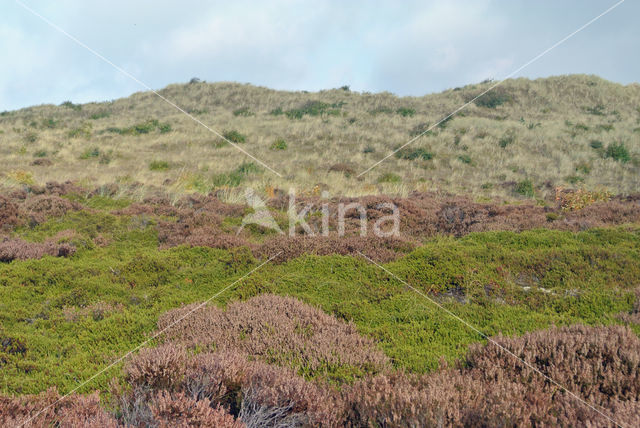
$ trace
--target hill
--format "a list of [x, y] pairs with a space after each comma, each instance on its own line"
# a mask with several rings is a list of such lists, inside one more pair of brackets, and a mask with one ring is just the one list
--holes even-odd
[[158, 92], [283, 175], [278, 177], [150, 92], [142, 92], [123, 99], [103, 103], [47, 105], [0, 113], [0, 169], [4, 186], [72, 180], [91, 186], [117, 182], [123, 186], [137, 182], [173, 195], [194, 192], [206, 193], [214, 191], [230, 202], [241, 197], [240, 187], [248, 186], [265, 193], [294, 186], [301, 193], [314, 194], [323, 190], [348, 196], [383, 193], [403, 196], [414, 190], [473, 194], [477, 199], [527, 197], [552, 200], [556, 186], [605, 190], [618, 194], [637, 192], [640, 187], [640, 85], [621, 86], [594, 76], [574, 75], [533, 80], [521, 79], [508, 80], [367, 173], [359, 174], [435, 123], [491, 86], [491, 81], [419, 97], [398, 97], [389, 93], [356, 93], [346, 87], [313, 93], [278, 91], [246, 84], [193, 82], [168, 86]]
[[[592, 76], [565, 76], [539, 80], [511, 79], [477, 100], [490, 81], [416, 98], [351, 92], [346, 87], [314, 93], [278, 91], [233, 83], [171, 85], [159, 92], [281, 173], [281, 178], [149, 92], [106, 103], [42, 105], [0, 115], [0, 426], [183, 426], [244, 427], [271, 426], [638, 426], [640, 419], [640, 86], [621, 86]], [[359, 178], [363, 171], [467, 101], [468, 107]], [[244, 186], [262, 193], [264, 205], [244, 201]], [[295, 202], [285, 191], [296, 187]]]

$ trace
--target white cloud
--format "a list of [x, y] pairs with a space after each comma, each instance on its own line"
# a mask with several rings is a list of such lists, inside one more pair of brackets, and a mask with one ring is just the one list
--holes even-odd
[[[313, 3], [299, 0], [276, 0], [271, 2], [182, 0], [89, 2], [77, 0], [46, 1], [28, 0], [32, 7], [111, 60], [155, 88], [197, 76], [208, 81], [231, 80], [285, 89], [315, 90], [349, 84], [356, 90], [383, 91], [418, 95], [493, 77], [502, 77], [603, 10], [602, 2], [595, 0], [571, 0], [565, 3], [485, 0], [415, 1], [401, 2], [356, 0], [349, 2], [334, 0]], [[0, 110], [46, 102], [58, 103], [67, 99], [79, 102], [125, 96], [142, 88], [12, 2], [4, 2], [0, 19], [0, 50], [3, 54], [3, 65], [0, 69]], [[637, 80], [638, 58], [628, 54], [640, 41], [634, 17], [640, 13], [640, 3], [627, 2], [617, 10], [521, 73], [534, 77], [570, 72], [599, 73], [608, 78], [629, 81]]]

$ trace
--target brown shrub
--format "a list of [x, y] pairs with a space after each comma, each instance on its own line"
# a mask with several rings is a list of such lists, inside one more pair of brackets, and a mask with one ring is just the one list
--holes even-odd
[[117, 427], [117, 421], [100, 406], [100, 400], [98, 392], [87, 395], [72, 394], [63, 400], [53, 387], [47, 391], [35, 396], [25, 396], [14, 398], [0, 395], [0, 425], [6, 427], [42, 427], [49, 426], [72, 427], [91, 427], [100, 428]]
[[237, 352], [222, 351], [214, 353], [201, 353], [194, 356], [187, 362], [185, 373], [180, 388], [190, 397], [197, 400], [205, 398], [237, 413], [239, 406], [241, 388], [246, 382], [252, 367], [244, 355]]
[[50, 182], [46, 183], [45, 188], [45, 193], [48, 195], [60, 196], [74, 194], [82, 194], [87, 192], [81, 187], [70, 181], [67, 181], [63, 183], [55, 182]]
[[188, 357], [183, 347], [170, 344], [166, 344], [155, 348], [147, 348], [140, 351], [136, 357], [132, 359], [125, 365], [124, 370], [125, 376], [129, 384], [139, 387], [158, 390], [163, 389], [171, 390], [184, 376]]
[[398, 238], [389, 237], [389, 238], [350, 236], [341, 237], [337, 236], [298, 236], [290, 237], [281, 235], [267, 240], [254, 251], [256, 255], [265, 259], [274, 256], [273, 262], [282, 262], [296, 258], [304, 254], [321, 255], [329, 255], [333, 254], [344, 255], [357, 255], [361, 253], [378, 262], [387, 262], [398, 258], [414, 249], [415, 245], [413, 242]]
[[[421, 238], [441, 234], [460, 236], [473, 232], [497, 230], [522, 231], [537, 228], [547, 228], [578, 231], [589, 228], [628, 223], [640, 222], [640, 206], [636, 196], [617, 197], [605, 202], [597, 202], [580, 210], [565, 212], [559, 207], [543, 207], [530, 204], [506, 205], [500, 201], [492, 203], [476, 203], [467, 197], [415, 192], [406, 198], [381, 196], [369, 196], [358, 198], [337, 198], [329, 201], [311, 197], [300, 197], [295, 200], [298, 211], [308, 204], [312, 204], [312, 210], [320, 211], [323, 204], [328, 204], [329, 212], [329, 230], [338, 230], [338, 204], [360, 203], [366, 210], [366, 218], [369, 231], [375, 221], [391, 213], [382, 204], [392, 204], [397, 207], [400, 217], [400, 236]], [[360, 218], [357, 210], [353, 209], [345, 212], [345, 235], [357, 234], [360, 230]], [[276, 209], [287, 210], [289, 206], [289, 196], [285, 195], [269, 200], [268, 205]], [[321, 230], [321, 218], [312, 216], [307, 221], [312, 229], [317, 232]], [[562, 221], [549, 222], [546, 216], [551, 212]]]
[[596, 202], [580, 210], [572, 211], [566, 214], [566, 218], [572, 229], [596, 227], [603, 227], [609, 225], [615, 224], [636, 223], [640, 221], [640, 203], [629, 198], [618, 197], [606, 202]]
[[235, 234], [221, 232], [209, 227], [198, 228], [198, 230], [186, 238], [185, 243], [191, 246], [202, 246], [223, 249], [229, 249], [243, 246], [252, 247], [254, 246], [242, 237]]
[[350, 165], [346, 163], [337, 163], [332, 165], [327, 169], [331, 172], [338, 172], [342, 173], [347, 176], [350, 176], [356, 173], [354, 166]]
[[40, 158], [33, 160], [31, 163], [32, 166], [51, 166], [53, 163], [53, 161], [47, 158]]
[[524, 386], [512, 382], [488, 383], [478, 378], [477, 373], [467, 373], [454, 370], [423, 376], [407, 375], [401, 372], [381, 375], [363, 380], [344, 390], [347, 426], [429, 427], [434, 426], [465, 426], [476, 427], [499, 426], [531, 426], [537, 415], [543, 415], [549, 410], [552, 400], [550, 396], [527, 395]]
[[[495, 341], [524, 360], [532, 362], [541, 371], [562, 385], [585, 399], [606, 407], [609, 400], [640, 401], [640, 340], [630, 329], [621, 326], [601, 327], [590, 327], [577, 325], [572, 327], [554, 328], [529, 333], [517, 338], [495, 337]], [[519, 360], [509, 356], [494, 344], [482, 347], [476, 345], [471, 348], [467, 360], [469, 365], [482, 371], [487, 379], [495, 379], [505, 376], [514, 381], [526, 384], [533, 383], [536, 387], [545, 383], [541, 377], [533, 376]]]
[[155, 425], [162, 428], [185, 427], [239, 428], [246, 426], [235, 420], [235, 418], [224, 409], [220, 407], [212, 408], [209, 401], [205, 399], [197, 401], [188, 397], [182, 393], [171, 393], [164, 391], [160, 391], [154, 398], [151, 404], [150, 408], [155, 420]]
[[[231, 415], [237, 415], [248, 426], [288, 426], [292, 424], [310, 426], [336, 426], [343, 412], [336, 410], [341, 408], [341, 398], [334, 390], [305, 381], [289, 369], [272, 366], [260, 362], [248, 361], [246, 357], [236, 352], [199, 353], [195, 355], [185, 352], [184, 348], [171, 344], [165, 344], [156, 349], [142, 351], [125, 366], [125, 380], [132, 388], [124, 391], [120, 388], [114, 388], [123, 423], [135, 424], [166, 423], [186, 423], [190, 421], [208, 420], [212, 412], [225, 415], [227, 422], [233, 422]], [[180, 415], [188, 418], [185, 422], [180, 419]]]
[[50, 240], [40, 243], [29, 242], [19, 239], [12, 239], [6, 238], [0, 242], [0, 262], [9, 262], [16, 260], [39, 259], [47, 255], [58, 257], [67, 257], [75, 253], [76, 249], [74, 246], [68, 243], [59, 243], [55, 240]]
[[21, 209], [29, 220], [31, 224], [39, 224], [44, 222], [51, 217], [60, 217], [71, 211], [81, 210], [82, 205], [54, 195], [39, 195], [27, 198], [22, 205]]
[[242, 389], [242, 403], [239, 417], [248, 427], [276, 426], [280, 427], [291, 426], [330, 427], [343, 426], [344, 420], [343, 401], [333, 389], [308, 382], [287, 369], [265, 364], [254, 364], [250, 374]]
[[[346, 416], [350, 426], [616, 426], [609, 419], [578, 400], [527, 367], [516, 359], [491, 343], [487, 345], [475, 345], [469, 353], [466, 366], [422, 376], [406, 375], [402, 373], [384, 374], [362, 380], [345, 390]], [[640, 340], [628, 329], [619, 326], [605, 327], [574, 326], [566, 328], [555, 328], [527, 334], [518, 338], [496, 337], [496, 341], [546, 374], [618, 422], [635, 427], [640, 421], [639, 388]]]
[[20, 217], [19, 209], [17, 204], [13, 202], [10, 198], [0, 195], [0, 232], [7, 231], [16, 226], [22, 224], [23, 221]]
[[[376, 372], [388, 366], [388, 359], [371, 340], [359, 335], [354, 325], [342, 322], [318, 309], [293, 298], [270, 295], [261, 295], [244, 302], [230, 303], [225, 312], [214, 306], [205, 306], [169, 329], [165, 336], [166, 340], [192, 347], [209, 347], [218, 350], [235, 350], [270, 363], [304, 367], [306, 371], [323, 372], [334, 366], [348, 365], [366, 372]], [[158, 327], [164, 329], [193, 309], [192, 305], [167, 312], [159, 318]]]

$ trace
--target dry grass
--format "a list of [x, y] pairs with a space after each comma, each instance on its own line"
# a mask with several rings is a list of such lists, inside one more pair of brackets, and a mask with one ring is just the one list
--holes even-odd
[[[357, 93], [336, 89], [316, 93], [275, 91], [270, 89], [232, 83], [171, 85], [159, 92], [220, 132], [236, 130], [247, 138], [242, 147], [284, 175], [280, 178], [270, 172], [240, 165], [252, 160], [149, 93], [140, 93], [113, 102], [84, 104], [79, 108], [45, 105], [0, 114], [0, 184], [11, 186], [72, 179], [89, 185], [141, 183], [165, 188], [170, 194], [217, 191], [228, 200], [241, 200], [243, 185], [264, 191], [293, 186], [309, 195], [322, 189], [348, 196], [379, 193], [405, 195], [412, 191], [446, 190], [455, 193], [473, 193], [479, 197], [512, 196], [514, 184], [527, 178], [533, 182], [537, 196], [543, 196], [551, 187], [565, 185], [627, 193], [640, 189], [640, 85], [618, 85], [593, 76], [576, 75], [535, 80], [519, 79], [507, 81], [501, 86], [512, 100], [493, 108], [470, 105], [462, 113], [409, 146], [433, 153], [433, 160], [390, 158], [360, 179], [356, 175], [392, 151], [429, 123], [434, 123], [487, 87], [488, 83], [471, 85], [421, 97], [397, 97], [388, 93]], [[296, 110], [312, 100], [329, 104], [324, 113], [296, 118], [270, 112]], [[632, 159], [622, 163], [605, 155], [608, 144], [623, 142]], [[381, 175], [395, 173], [401, 180], [380, 183]], [[273, 149], [275, 141], [285, 140], [286, 149]], [[398, 114], [400, 108], [415, 109], [414, 115]], [[602, 150], [591, 146], [593, 140], [602, 141]]]

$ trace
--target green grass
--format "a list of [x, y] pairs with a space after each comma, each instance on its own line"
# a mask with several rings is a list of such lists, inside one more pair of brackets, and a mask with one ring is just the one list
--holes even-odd
[[[152, 219], [111, 215], [107, 211], [128, 202], [111, 203], [107, 197], [85, 199], [98, 211], [72, 213], [36, 227], [19, 229], [15, 234], [38, 242], [63, 230], [74, 229], [81, 235], [73, 239], [80, 250], [69, 259], [51, 258], [0, 264], [0, 337], [25, 348], [24, 353], [12, 348], [0, 350], [0, 391], [4, 393], [34, 393], [55, 385], [65, 393], [124, 353], [143, 342], [154, 329], [158, 315], [179, 305], [206, 300], [258, 265], [247, 249], [224, 250], [181, 247], [160, 251]], [[640, 272], [640, 228], [618, 227], [576, 233], [542, 230], [519, 233], [491, 232], [473, 234], [463, 238], [434, 238], [403, 258], [385, 265], [391, 272], [486, 333], [514, 335], [554, 325], [585, 324], [608, 324], [618, 322], [615, 315], [631, 309]], [[214, 300], [217, 305], [267, 292], [295, 296], [339, 318], [354, 322], [360, 332], [373, 338], [397, 366], [421, 373], [436, 368], [441, 357], [451, 362], [464, 356], [469, 344], [483, 340], [478, 335], [380, 269], [360, 258], [340, 256], [306, 256], [281, 264], [267, 264]], [[99, 376], [82, 390], [108, 390], [108, 381], [119, 373], [119, 366]], [[112, 240], [107, 247], [97, 247], [91, 240], [100, 234]], [[332, 368], [332, 374], [341, 373], [340, 368]], [[72, 319], [73, 311], [83, 314]]]
[[517, 183], [514, 190], [517, 194], [528, 197], [533, 197], [535, 193], [535, 191], [533, 183], [528, 178]]
[[150, 161], [149, 168], [151, 171], [165, 171], [169, 170], [170, 166], [168, 162], [159, 160], [155, 160], [151, 162]]
[[610, 158], [616, 161], [623, 163], [629, 162], [631, 159], [629, 152], [625, 145], [622, 143], [613, 143], [608, 145], [605, 153], [605, 158]]
[[238, 187], [248, 176], [262, 172], [262, 168], [252, 162], [244, 162], [235, 169], [226, 173], [215, 174], [212, 178], [212, 185], [215, 187]]
[[431, 160], [435, 156], [431, 152], [424, 148], [405, 148], [395, 153], [395, 157], [399, 159], [412, 160], [419, 160], [417, 159], [426, 160]]
[[288, 146], [285, 140], [280, 138], [273, 142], [269, 149], [276, 150], [286, 150]]
[[223, 133], [223, 137], [230, 142], [238, 144], [239, 143], [244, 143], [246, 140], [246, 136], [235, 130], [228, 130]]

